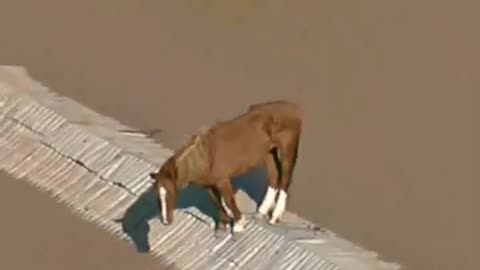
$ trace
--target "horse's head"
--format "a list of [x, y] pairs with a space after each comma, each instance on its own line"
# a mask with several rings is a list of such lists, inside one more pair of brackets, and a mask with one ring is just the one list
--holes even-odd
[[170, 225], [173, 221], [173, 212], [176, 208], [177, 194], [177, 169], [173, 158], [170, 158], [163, 164], [158, 173], [153, 173], [150, 175], [155, 181], [155, 189], [159, 205], [162, 223], [166, 225]]
[[179, 190], [189, 186], [190, 181], [203, 173], [208, 162], [204, 149], [200, 143], [200, 136], [193, 136], [189, 142], [172, 156], [163, 164], [158, 173], [152, 173], [151, 176], [155, 181], [156, 191], [161, 212], [162, 222], [166, 225], [173, 223], [173, 211], [175, 210], [177, 201], [177, 194]]

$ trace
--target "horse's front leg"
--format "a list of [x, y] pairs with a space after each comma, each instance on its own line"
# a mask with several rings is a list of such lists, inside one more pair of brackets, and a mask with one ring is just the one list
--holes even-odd
[[228, 224], [230, 223], [231, 219], [227, 212], [226, 211], [222, 203], [222, 200], [221, 195], [218, 190], [214, 187], [207, 188], [211, 198], [218, 210], [218, 223], [216, 233], [219, 236], [225, 232]]
[[227, 180], [222, 181], [217, 185], [217, 189], [218, 189], [224, 201], [226, 207], [229, 209], [233, 216], [234, 222], [233, 233], [239, 233], [244, 232], [247, 221], [238, 208], [235, 200], [233, 188], [229, 179], [225, 179]]

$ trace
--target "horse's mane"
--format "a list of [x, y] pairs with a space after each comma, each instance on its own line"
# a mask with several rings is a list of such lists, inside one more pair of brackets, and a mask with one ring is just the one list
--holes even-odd
[[188, 141], [178, 150], [175, 156], [176, 156], [176, 161], [177, 161], [181, 162], [189, 153], [197, 148], [200, 142], [200, 136], [198, 135], [193, 135], [195, 136], [190, 137]]
[[186, 143], [182, 147], [178, 149], [174, 155], [175, 159], [175, 163], [177, 168], [178, 175], [177, 177], [179, 181], [187, 181], [194, 180], [191, 178], [195, 178], [202, 177], [206, 173], [209, 167], [210, 161], [210, 151], [208, 142], [207, 144], [206, 136], [210, 129], [204, 129], [197, 134], [190, 137]]

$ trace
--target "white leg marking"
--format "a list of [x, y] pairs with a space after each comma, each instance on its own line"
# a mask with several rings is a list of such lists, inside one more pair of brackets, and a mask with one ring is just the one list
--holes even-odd
[[235, 223], [233, 227], [233, 232], [236, 233], [241, 232], [245, 230], [245, 226], [247, 222], [246, 218], [242, 215], [240, 219], [236, 222]]
[[274, 187], [269, 186], [268, 188], [265, 196], [262, 203], [258, 209], [258, 212], [263, 215], [267, 215], [267, 213], [274, 205], [275, 201], [275, 197], [277, 193], [277, 189], [272, 188]]
[[286, 208], [287, 193], [283, 190], [280, 190], [280, 194], [278, 200], [278, 201], [274, 210], [271, 218], [270, 221], [271, 224], [274, 224], [280, 219], [284, 212]]
[[161, 210], [162, 220], [165, 225], [167, 222], [167, 204], [166, 200], [167, 192], [165, 188], [160, 186], [159, 191], [161, 203]]
[[[241, 232], [245, 230], [245, 226], [247, 222], [246, 218], [242, 215], [240, 219], [234, 223], [233, 230], [234, 234], [235, 233]], [[234, 216], [232, 211], [226, 204], [223, 197], [222, 196], [221, 201], [222, 205], [226, 211], [229, 216], [233, 218]]]
[[233, 217], [233, 213], [232, 211], [227, 205], [223, 197], [221, 197], [221, 202], [223, 207], [227, 213], [230, 217]]

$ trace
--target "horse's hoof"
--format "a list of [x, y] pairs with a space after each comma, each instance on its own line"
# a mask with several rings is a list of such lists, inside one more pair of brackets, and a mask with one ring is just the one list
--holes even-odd
[[215, 237], [217, 238], [221, 238], [225, 237], [228, 233], [227, 226], [227, 224], [223, 223], [219, 223], [218, 225], [217, 223], [217, 228], [215, 230]]
[[216, 231], [215, 229], [214, 237], [219, 239], [224, 238], [228, 235], [228, 231], [226, 230], [217, 229]]
[[255, 212], [254, 218], [255, 220], [264, 222], [268, 220], [268, 216], [264, 214], [257, 212], [256, 214]]
[[244, 234], [243, 230], [242, 232], [233, 232], [232, 235], [232, 240], [237, 241], [244, 235]]
[[273, 226], [277, 226], [279, 222], [279, 220], [277, 219], [271, 219], [268, 221], [269, 225]]

